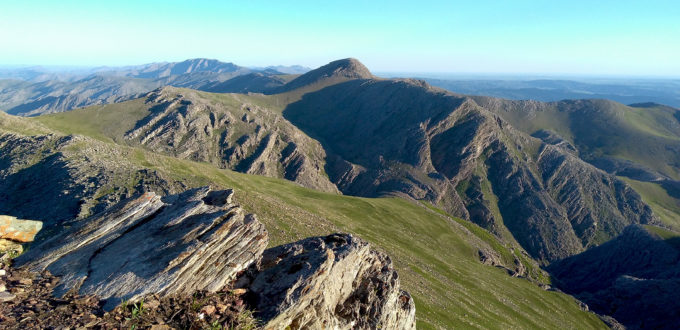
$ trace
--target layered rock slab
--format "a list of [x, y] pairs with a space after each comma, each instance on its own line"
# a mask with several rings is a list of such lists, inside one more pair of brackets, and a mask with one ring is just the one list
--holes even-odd
[[197, 290], [217, 291], [233, 280], [237, 273], [246, 268], [260, 257], [268, 242], [268, 235], [263, 225], [252, 215], [244, 215], [243, 210], [232, 202], [233, 190], [213, 190], [207, 186], [190, 190], [180, 194], [161, 197], [150, 191], [139, 197], [126, 200], [103, 212], [86, 219], [72, 223], [53, 236], [32, 246], [31, 250], [17, 259], [17, 264], [35, 271], [47, 270], [62, 278], [54, 293], [61, 296], [73, 288], [83, 295], [94, 294], [106, 301], [105, 308], [110, 309], [127, 299], [134, 300], [153, 293], [163, 296], [173, 294], [189, 294]]
[[314, 237], [266, 250], [258, 267], [259, 271], [250, 285], [255, 307], [265, 324], [264, 329], [308, 328], [345, 329], [365, 328], [376, 329], [415, 329], [415, 308], [413, 300], [407, 292], [400, 290], [399, 279], [389, 257], [382, 253], [371, 249], [369, 244], [349, 234], [335, 234], [324, 237]]

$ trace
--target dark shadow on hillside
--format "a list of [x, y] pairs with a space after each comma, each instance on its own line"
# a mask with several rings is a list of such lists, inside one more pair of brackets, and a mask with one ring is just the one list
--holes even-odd
[[8, 176], [0, 182], [0, 213], [26, 219], [38, 220], [43, 221], [46, 228], [51, 226], [76, 217], [80, 211], [81, 201], [80, 194], [84, 191], [85, 187], [74, 183], [65, 162], [61, 160], [62, 155], [58, 153], [48, 157], [33, 165]]
[[668, 194], [670, 196], [677, 199], [680, 199], [680, 181], [666, 180], [661, 183], [662, 188], [664, 188]]
[[65, 96], [56, 97], [52, 96], [48, 96], [34, 101], [22, 104], [9, 109], [6, 112], [13, 115], [20, 115], [40, 108], [47, 105], [60, 103], [67, 97]]

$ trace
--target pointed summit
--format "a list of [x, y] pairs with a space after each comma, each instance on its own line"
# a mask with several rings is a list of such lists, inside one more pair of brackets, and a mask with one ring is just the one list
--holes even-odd
[[285, 91], [293, 90], [301, 87], [319, 83], [326, 81], [334, 83], [348, 80], [359, 79], [372, 79], [374, 77], [365, 65], [356, 59], [352, 58], [347, 58], [345, 59], [337, 60], [304, 74], [293, 80], [284, 86]]
[[373, 76], [366, 66], [356, 59], [352, 58], [347, 58], [345, 59], [337, 60], [310, 72], [304, 75], [316, 74], [325, 77], [343, 77], [353, 79], [368, 79], [373, 78]]

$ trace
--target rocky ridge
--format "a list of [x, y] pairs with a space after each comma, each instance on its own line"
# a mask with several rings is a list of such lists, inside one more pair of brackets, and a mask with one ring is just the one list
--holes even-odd
[[33, 248], [16, 260], [18, 266], [25, 266], [36, 272], [47, 270], [62, 279], [54, 294], [62, 295], [71, 290], [76, 290], [82, 295], [95, 295], [106, 301], [105, 307], [117, 306], [122, 300], [137, 300], [146, 295], [156, 293], [163, 295], [188, 294], [197, 290], [217, 291], [234, 279], [235, 275], [249, 265], [267, 246], [267, 234], [263, 226], [252, 216], [244, 216], [242, 210], [231, 203], [232, 191], [212, 191], [207, 188], [190, 190], [182, 194], [163, 197], [150, 193], [124, 201], [105, 211], [75, 223], [46, 239], [34, 244]]
[[181, 158], [214, 163], [222, 168], [227, 168], [241, 172], [272, 177], [280, 177], [299, 183], [304, 186], [330, 192], [338, 192], [335, 187], [324, 174], [325, 154], [319, 143], [310, 138], [275, 112], [246, 101], [238, 102], [238, 96], [234, 95], [238, 105], [218, 104], [193, 91], [165, 88], [146, 95], [146, 105], [150, 110], [149, 115], [138, 121], [135, 127], [126, 133], [125, 139], [154, 151], [168, 154]]
[[409, 294], [400, 290], [398, 277], [388, 256], [369, 248], [367, 243], [348, 234], [336, 234], [325, 237], [315, 237], [266, 250], [268, 233], [253, 215], [245, 215], [232, 200], [232, 190], [215, 190], [205, 187], [190, 190], [180, 194], [162, 197], [149, 193], [123, 201], [100, 213], [76, 222], [49, 238], [38, 242], [26, 253], [15, 260], [16, 266], [59, 277], [52, 293], [59, 298], [72, 291], [81, 296], [97, 296], [105, 310], [111, 310], [122, 301], [138, 302], [145, 297], [153, 295], [159, 299], [189, 295], [198, 291], [217, 292], [233, 285], [243, 288], [265, 329], [295, 329], [320, 326], [339, 328], [415, 328], [415, 306]]
[[284, 116], [301, 129], [321, 142], [328, 155], [327, 171], [331, 180], [345, 194], [364, 196], [396, 195], [431, 201], [454, 215], [474, 222], [511, 242], [515, 240], [534, 257], [545, 262], [556, 260], [578, 253], [590, 246], [599, 244], [621, 232], [626, 225], [634, 223], [654, 223], [658, 221], [650, 209], [633, 190], [624, 183], [573, 156], [574, 150], [561, 146], [556, 147], [515, 129], [499, 116], [478, 105], [473, 99], [455, 95], [414, 80], [390, 80], [357, 79], [334, 84], [306, 94], [284, 110]]

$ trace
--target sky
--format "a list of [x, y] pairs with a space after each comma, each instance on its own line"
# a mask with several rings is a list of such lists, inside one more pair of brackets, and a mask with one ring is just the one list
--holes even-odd
[[314, 68], [339, 58], [355, 57], [375, 72], [492, 73], [649, 76], [680, 77], [680, 4], [677, 0], [615, 1], [604, 0], [428, 1], [353, 1], [258, 1], [173, 1], [68, 1], [16, 1], [0, 0], [0, 65], [118, 66], [199, 58], [212, 58], [245, 66], [290, 65], [298, 64]]

